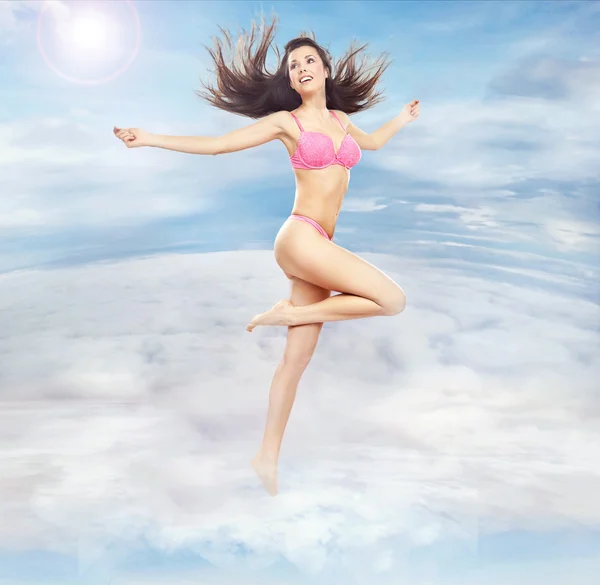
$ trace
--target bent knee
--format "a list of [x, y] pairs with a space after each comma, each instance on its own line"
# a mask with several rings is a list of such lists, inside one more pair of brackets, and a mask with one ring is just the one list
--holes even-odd
[[398, 287], [390, 297], [386, 299], [382, 305], [384, 312], [383, 314], [386, 316], [394, 316], [399, 314], [405, 309], [406, 305], [406, 294], [402, 288]]

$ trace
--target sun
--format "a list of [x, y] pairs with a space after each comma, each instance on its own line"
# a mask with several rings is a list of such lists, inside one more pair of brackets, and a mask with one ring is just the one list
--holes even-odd
[[115, 26], [105, 14], [98, 12], [87, 11], [84, 13], [74, 14], [69, 18], [57, 24], [57, 32], [65, 50], [75, 53], [72, 56], [82, 57], [102, 54], [107, 55], [115, 49]]
[[96, 51], [108, 48], [110, 33], [110, 24], [105, 16], [99, 13], [93, 13], [74, 17], [69, 23], [67, 27], [67, 40], [72, 47], [82, 51]]
[[45, 0], [38, 14], [37, 31], [37, 43], [41, 56], [48, 66], [57, 74], [70, 82], [88, 85], [96, 85], [108, 82], [125, 72], [134, 61], [141, 47], [141, 21], [132, 0], [120, 0], [116, 2], [91, 3], [78, 0], [70, 2], [66, 0]]

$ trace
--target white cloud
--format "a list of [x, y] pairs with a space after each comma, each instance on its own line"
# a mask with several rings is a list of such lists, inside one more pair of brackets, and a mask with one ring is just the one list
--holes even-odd
[[[536, 83], [540, 75], [563, 89], [563, 99], [539, 96], [496, 95], [494, 99], [464, 99], [451, 103], [421, 101], [422, 112], [419, 120], [405, 128], [382, 149], [366, 161], [369, 166], [385, 170], [391, 177], [400, 175], [404, 191], [385, 185], [370, 185], [369, 195], [385, 193], [391, 203], [396, 198], [406, 199], [407, 193], [414, 199], [413, 210], [428, 217], [416, 217], [415, 226], [428, 231], [478, 231], [490, 239], [546, 248], [549, 253], [594, 253], [598, 248], [597, 210], [593, 202], [593, 186], [600, 181], [597, 162], [600, 158], [600, 111], [597, 107], [599, 62], [582, 62], [539, 57], [508, 66], [512, 81], [504, 84], [505, 91]], [[365, 129], [380, 127], [392, 114], [382, 109], [364, 115], [359, 125]]]
[[546, 227], [549, 234], [562, 249], [568, 250], [586, 248], [591, 249], [600, 250], [600, 226], [589, 221], [582, 220], [578, 221], [570, 221], [551, 219], [547, 223]]
[[492, 219], [495, 215], [495, 211], [491, 207], [469, 208], [453, 205], [417, 204], [415, 210], [421, 212], [429, 212], [445, 214], [453, 214], [458, 216], [468, 229], [476, 230], [485, 229], [492, 227], [498, 227], [498, 224]]
[[16, 2], [4, 2], [0, 4], [0, 31], [4, 34], [11, 31], [16, 28], [17, 19], [15, 14], [15, 10]]
[[[11, 236], [33, 228], [61, 229], [84, 225], [95, 227], [144, 224], [148, 221], [187, 216], [212, 209], [225, 188], [288, 181], [293, 190], [293, 180], [284, 148], [279, 143], [221, 157], [193, 157], [170, 152], [145, 149], [129, 152], [110, 136], [111, 124], [141, 126], [157, 133], [218, 135], [251, 122], [198, 104], [198, 117], [189, 116], [188, 103], [168, 97], [180, 114], [173, 116], [173, 105], [163, 117], [155, 95], [164, 95], [165, 88], [181, 87], [182, 95], [198, 86], [197, 76], [208, 65], [204, 52], [169, 52], [147, 49], [137, 58], [139, 70], [150, 71], [143, 84], [128, 84], [126, 77], [120, 80], [123, 95], [116, 101], [109, 88], [99, 88], [85, 103], [87, 114], [69, 98], [63, 104], [69, 116], [24, 118], [0, 127], [0, 190], [11, 194], [0, 201], [0, 226], [10, 230]], [[548, 197], [539, 186], [526, 187], [531, 182], [594, 182], [600, 178], [598, 172], [600, 119], [594, 95], [597, 64], [593, 61], [557, 64], [558, 59], [534, 62], [530, 70], [512, 64], [514, 74], [535, 76], [540, 68], [566, 85], [571, 97], [562, 103], [533, 98], [509, 98], [484, 102], [475, 99], [447, 104], [422, 102], [422, 117], [403, 131], [381, 151], [366, 155], [362, 173], [370, 173], [370, 167], [383, 168], [406, 181], [432, 185], [424, 196], [432, 202], [415, 206], [416, 212], [453, 209], [457, 214], [429, 213], [428, 224], [415, 224], [427, 230], [455, 231], [458, 218], [466, 232], [478, 232], [491, 240], [547, 245], [550, 252], [592, 252], [598, 245], [592, 221], [581, 220], [592, 212], [589, 196], [578, 194], [574, 198], [560, 186]], [[391, 208], [397, 196], [407, 196], [388, 184], [387, 178], [374, 180], [356, 196], [351, 189], [343, 210], [363, 213]], [[373, 129], [387, 121], [391, 106], [384, 106], [366, 114], [364, 129]], [[26, 67], [32, 80], [40, 76], [35, 67]], [[520, 198], [519, 184], [528, 196], [539, 195], [531, 199]], [[417, 186], [415, 197], [424, 195]]]
[[[600, 155], [600, 145], [597, 140], [600, 123], [600, 113], [592, 109], [593, 101], [586, 98], [589, 79], [593, 74], [588, 72], [587, 85], [580, 83], [576, 109], [574, 100], [566, 102], [550, 102], [542, 99], [513, 97], [495, 101], [463, 100], [453, 104], [423, 103], [421, 118], [399, 132], [404, 135], [390, 142], [371, 159], [373, 165], [398, 172], [411, 179], [428, 182], [433, 181], [468, 193], [479, 192], [483, 189], [503, 189], [507, 184], [542, 178], [552, 181], [599, 180], [596, 162]], [[519, 148], [511, 148], [511, 144], [526, 144], [531, 146], [524, 152]], [[579, 99], [579, 93], [585, 96]]]
[[[112, 135], [112, 127], [101, 125], [104, 119], [97, 116], [81, 119], [51, 118], [41, 117], [17, 122], [0, 124], [1, 189], [6, 195], [0, 202], [0, 226], [13, 228], [42, 227], [64, 228], [85, 225], [107, 226], [128, 223], [143, 223], [150, 219], [183, 216], [204, 211], [212, 206], [222, 191], [230, 187], [277, 177], [279, 166], [273, 168], [272, 162], [278, 155], [284, 158], [272, 143], [259, 150], [236, 154], [236, 173], [230, 173], [232, 161], [231, 154], [218, 157], [185, 155], [151, 148], [128, 149]], [[224, 133], [241, 124], [239, 120], [224, 121], [222, 113], [220, 131]], [[160, 134], [186, 134], [184, 128], [164, 127], [154, 132]], [[218, 116], [212, 114], [212, 125], [207, 125], [206, 135], [217, 135]]]
[[[30, 18], [31, 14], [37, 14], [44, 4], [44, 1], [38, 0], [9, 0], [0, 3], [0, 45], [9, 45], [25, 37], [25, 35], [33, 30], [32, 22]], [[54, 7], [61, 7], [64, 3], [59, 0], [47, 1], [51, 9]]]
[[[157, 549], [188, 548], [223, 569], [242, 562], [250, 571], [280, 554], [306, 574], [318, 575], [337, 549], [347, 570], [363, 570], [372, 575], [386, 566], [396, 575], [402, 558], [416, 545], [451, 538], [474, 546], [480, 533], [504, 527], [518, 529], [600, 523], [600, 508], [591, 497], [600, 486], [598, 413], [597, 306], [578, 299], [488, 281], [406, 259], [369, 255], [365, 257], [397, 279], [408, 293], [408, 309], [398, 317], [325, 324], [319, 348], [301, 384], [282, 452], [280, 496], [274, 501], [265, 496], [247, 464], [260, 440], [270, 381], [285, 344], [284, 331], [275, 328], [244, 332], [248, 318], [287, 295], [288, 285], [273, 262], [271, 251], [161, 257], [42, 272], [17, 272], [1, 276], [0, 388], [2, 393], [0, 510], [10, 530], [0, 528], [0, 545], [67, 550], [79, 541], [135, 543], [142, 534]], [[243, 562], [234, 554], [232, 540], [254, 552]], [[392, 563], [384, 553], [390, 539], [396, 539]], [[100, 527], [87, 521], [95, 517], [104, 519]]]
[[[592, 252], [598, 249], [600, 233], [600, 227], [588, 220], [577, 219], [579, 213], [569, 208], [572, 204], [562, 194], [555, 191], [546, 190], [540, 197], [517, 199], [512, 198], [491, 200], [485, 197], [481, 204], [469, 207], [449, 204], [414, 204], [413, 209], [420, 213], [436, 214], [435, 224], [442, 226], [450, 224], [456, 229], [456, 223], [458, 219], [464, 228], [473, 232], [482, 232], [481, 240], [504, 242], [525, 242], [542, 244], [549, 250], [556, 249], [569, 252]], [[467, 234], [454, 234], [458, 237], [467, 238]], [[440, 236], [447, 232], [439, 231]]]
[[382, 199], [375, 197], [347, 197], [344, 202], [344, 211], [349, 212], [368, 212], [379, 211], [388, 207], [388, 204], [378, 203]]
[[[287, 294], [287, 282], [273, 265], [272, 251], [163, 257], [45, 272], [17, 272], [0, 276], [0, 445], [4, 456], [0, 461], [0, 546], [77, 551], [84, 566], [109, 541], [132, 546], [141, 535], [162, 552], [185, 547], [226, 570], [234, 563], [249, 573], [282, 557], [313, 578], [329, 563], [339, 563], [357, 583], [395, 583], [415, 546], [452, 540], [474, 549], [480, 534], [504, 530], [599, 525], [600, 509], [593, 496], [599, 491], [598, 306], [554, 291], [535, 291], [464, 275], [465, 264], [368, 256], [398, 279], [409, 295], [409, 307], [399, 318], [326, 324], [319, 347], [301, 385], [282, 451], [281, 494], [275, 501], [265, 496], [247, 465], [261, 437], [270, 380], [285, 345], [283, 330], [243, 331], [249, 318]], [[187, 92], [194, 85], [201, 61], [182, 54], [145, 51], [145, 82], [120, 85], [119, 102], [103, 87], [87, 100], [61, 97], [67, 116], [26, 118], [0, 126], [0, 191], [0, 228], [14, 232], [32, 227], [108, 226], [205, 211], [223, 188], [291, 176], [282, 145], [208, 159], [152, 150], [128, 151], [110, 135], [112, 124], [141, 126], [157, 133], [214, 135], [250, 122], [204, 107], [195, 119], [178, 103], [161, 116], [157, 100], [176, 77]], [[365, 157], [365, 166], [383, 167], [392, 176], [426, 183], [433, 201], [410, 208], [402, 191], [403, 209], [436, 218], [444, 229], [437, 235], [456, 234], [456, 219], [473, 233], [457, 235], [469, 241], [536, 243], [566, 252], [593, 251], [598, 234], [583, 194], [571, 199], [555, 188], [534, 199], [520, 199], [517, 186], [531, 181], [594, 182], [599, 178], [597, 65], [591, 48], [587, 60], [566, 68], [545, 61], [531, 71], [557, 77], [572, 97], [561, 103], [532, 98], [422, 104], [422, 116], [381, 151]], [[364, 189], [364, 198], [348, 198], [344, 210], [365, 212], [392, 206], [397, 189], [385, 179]], [[532, 269], [528, 266], [494, 268], [570, 286], [597, 277], [595, 268], [570, 266], [581, 278]], [[0, 3], [0, 30], [15, 29], [15, 3]], [[364, 129], [376, 128], [389, 119], [390, 106], [366, 114]], [[519, 57], [553, 43], [540, 38], [514, 49]], [[495, 250], [523, 262], [548, 260], [547, 256]], [[166, 581], [156, 575], [114, 582], [118, 585]], [[468, 246], [472, 244], [419, 240], [425, 246]], [[245, 560], [235, 555], [234, 542], [253, 551]], [[511, 575], [484, 579], [487, 583], [519, 582]], [[39, 69], [24, 67], [25, 79], [38, 81]], [[574, 582], [556, 570], [553, 584]], [[177, 585], [199, 580], [182, 576]]]

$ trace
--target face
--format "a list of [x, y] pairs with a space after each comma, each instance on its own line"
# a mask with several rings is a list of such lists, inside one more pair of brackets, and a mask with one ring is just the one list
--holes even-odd
[[[326, 68], [316, 49], [311, 46], [303, 46], [296, 49], [291, 52], [288, 59], [288, 69], [291, 87], [301, 94], [310, 93], [325, 87], [325, 79], [329, 76]], [[300, 81], [306, 77], [313, 78], [303, 83]]]

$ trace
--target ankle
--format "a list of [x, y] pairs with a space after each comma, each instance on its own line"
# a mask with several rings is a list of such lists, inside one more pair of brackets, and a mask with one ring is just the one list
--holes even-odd
[[298, 314], [297, 307], [290, 303], [286, 310], [284, 317], [285, 325], [294, 327], [298, 325]]
[[266, 462], [277, 464], [279, 457], [279, 451], [271, 448], [266, 448], [262, 445], [258, 454], [260, 459]]

